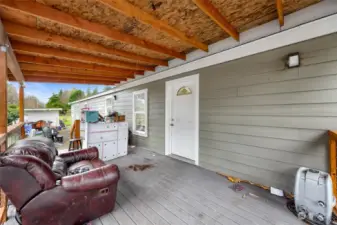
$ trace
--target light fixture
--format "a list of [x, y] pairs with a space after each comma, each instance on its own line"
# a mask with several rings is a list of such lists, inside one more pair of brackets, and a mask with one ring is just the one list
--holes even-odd
[[300, 57], [299, 53], [292, 53], [294, 54], [290, 54], [288, 55], [287, 64], [288, 68], [290, 68], [299, 67], [300, 65]]
[[113, 95], [115, 102], [117, 99], [117, 95]]

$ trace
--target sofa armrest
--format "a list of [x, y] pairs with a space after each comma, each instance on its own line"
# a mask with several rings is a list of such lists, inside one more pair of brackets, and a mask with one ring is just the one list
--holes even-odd
[[58, 155], [58, 156], [64, 160], [67, 165], [71, 164], [84, 160], [91, 160], [99, 158], [99, 153], [97, 148], [95, 147], [93, 147], [89, 148], [80, 150], [72, 151]]
[[106, 188], [111, 185], [118, 182], [120, 176], [118, 167], [115, 165], [107, 165], [87, 172], [69, 176], [63, 177], [61, 180], [61, 184], [63, 188], [67, 191], [87, 191], [92, 190]]

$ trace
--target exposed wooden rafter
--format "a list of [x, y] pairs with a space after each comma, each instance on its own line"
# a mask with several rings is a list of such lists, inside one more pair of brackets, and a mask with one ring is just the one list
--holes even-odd
[[139, 70], [145, 70], [154, 71], [155, 68], [152, 66], [139, 65], [131, 63], [114, 60], [110, 59], [102, 58], [94, 56], [81, 53], [67, 51], [59, 49], [40, 46], [23, 43], [22, 42], [12, 41], [12, 45], [15, 52], [18, 52], [23, 54], [36, 55], [45, 55], [50, 57], [63, 58], [72, 60], [77, 61], [81, 61], [99, 64], [103, 64], [111, 67], [115, 67], [128, 69]]
[[[49, 58], [36, 56], [28, 55], [17, 54], [16, 56], [19, 63], [30, 63], [40, 65], [46, 65], [56, 67], [62, 67], [71, 68], [84, 69], [88, 70], [95, 71], [98, 73], [101, 71], [106, 72], [121, 73], [129, 70], [122, 69], [120, 68], [116, 68], [100, 65], [88, 63], [72, 61], [62, 59], [54, 58]], [[145, 73], [142, 71], [135, 70], [134, 73], [138, 75], [142, 75]]]
[[124, 81], [128, 78], [115, 77], [99, 76], [90, 76], [78, 74], [74, 74], [58, 73], [53, 72], [33, 71], [27, 71], [23, 70], [25, 77], [34, 77], [53, 78], [67, 78], [71, 79], [88, 80], [93, 80], [93, 81], [97, 80], [108, 81], [112, 81], [117, 82]]
[[90, 76], [94, 76], [117, 77], [124, 77], [133, 78], [134, 76], [134, 71], [125, 71], [115, 72], [95, 71], [75, 68], [59, 67], [55, 67], [48, 65], [40, 65], [25, 63], [20, 63], [20, 66], [23, 71], [37, 71], [50, 72], [61, 73], [74, 74], [78, 74]]
[[110, 55], [114, 55], [123, 57], [129, 59], [142, 62], [150, 63], [154, 65], [158, 65], [167, 66], [168, 62], [164, 60], [156, 59], [127, 52], [111, 48], [108, 48], [101, 45], [90, 42], [82, 41], [80, 40], [54, 34], [28, 27], [19, 24], [4, 20], [3, 24], [6, 30], [10, 37], [15, 36], [27, 39], [27, 38], [38, 41], [49, 43], [58, 44], [58, 45], [70, 47], [76, 50], [77, 49], [88, 52], [98, 53], [102, 53]]
[[139, 47], [172, 56], [177, 58], [186, 59], [186, 55], [159, 45], [144, 40], [128, 34], [123, 33], [117, 30], [111, 28], [105, 25], [100, 24], [88, 21], [78, 17], [76, 17], [58, 10], [54, 9], [43, 4], [39, 3], [34, 0], [0, 0], [0, 6], [5, 8], [9, 8], [15, 10], [20, 11], [20, 13], [24, 13], [53, 21], [57, 23], [69, 26], [73, 28], [78, 29], [98, 35], [125, 43], [139, 46]]
[[7, 65], [7, 66], [11, 72], [12, 72], [16, 79], [19, 83], [23, 84], [24, 80], [24, 77], [17, 61], [10, 42], [9, 41], [6, 31], [5, 32], [1, 19], [0, 22], [0, 45], [5, 46], [6, 46]]
[[284, 18], [283, 5], [283, 1], [281, 0], [276, 0], [276, 4], [278, 16], [278, 18], [280, 26], [283, 26], [284, 24]]
[[99, 1], [113, 9], [127, 16], [132, 17], [143, 23], [148, 24], [157, 29], [183, 41], [195, 47], [203, 50], [208, 52], [208, 46], [205, 44], [192, 37], [188, 37], [187, 35], [182, 32], [171, 26], [166, 22], [162, 20], [157, 19], [153, 16], [143, 11], [125, 0], [99, 0]]
[[194, 3], [206, 14], [217, 24], [227, 33], [236, 40], [239, 41], [239, 34], [237, 31], [226, 19], [212, 3], [208, 0], [193, 0]]
[[[24, 80], [27, 82], [35, 82], [54, 83], [69, 83], [88, 84], [94, 84], [109, 85], [113, 85], [117, 83], [119, 82], [117, 81], [111, 81], [101, 80], [97, 79], [93, 80], [86, 78], [81, 79], [75, 78], [70, 78], [64, 77], [66, 78], [51, 77], [31, 76], [26, 76], [28, 77]], [[9, 75], [9, 77], [8, 77], [10, 81], [15, 81], [15, 77], [14, 79], [13, 75]]]

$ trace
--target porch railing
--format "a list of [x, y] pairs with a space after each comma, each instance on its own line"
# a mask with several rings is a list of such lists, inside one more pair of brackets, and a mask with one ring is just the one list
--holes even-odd
[[[12, 145], [18, 140], [20, 139], [21, 133], [21, 128], [23, 125], [23, 123], [19, 123], [11, 126], [8, 126], [6, 134], [0, 134], [0, 152], [2, 152]], [[7, 219], [7, 206], [8, 200], [4, 192], [0, 189], [0, 224], [3, 224]]]

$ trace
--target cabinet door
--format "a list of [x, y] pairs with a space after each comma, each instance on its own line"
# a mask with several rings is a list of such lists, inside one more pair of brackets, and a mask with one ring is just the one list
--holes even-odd
[[117, 157], [117, 141], [107, 141], [109, 142], [104, 142], [103, 145], [103, 160], [105, 161], [113, 159]]
[[126, 137], [122, 138], [119, 138], [118, 143], [118, 156], [123, 156], [127, 155], [128, 142], [128, 138]]
[[99, 157], [102, 161], [103, 159], [103, 148], [102, 143], [88, 143], [88, 148], [93, 147], [97, 147], [99, 153]]

